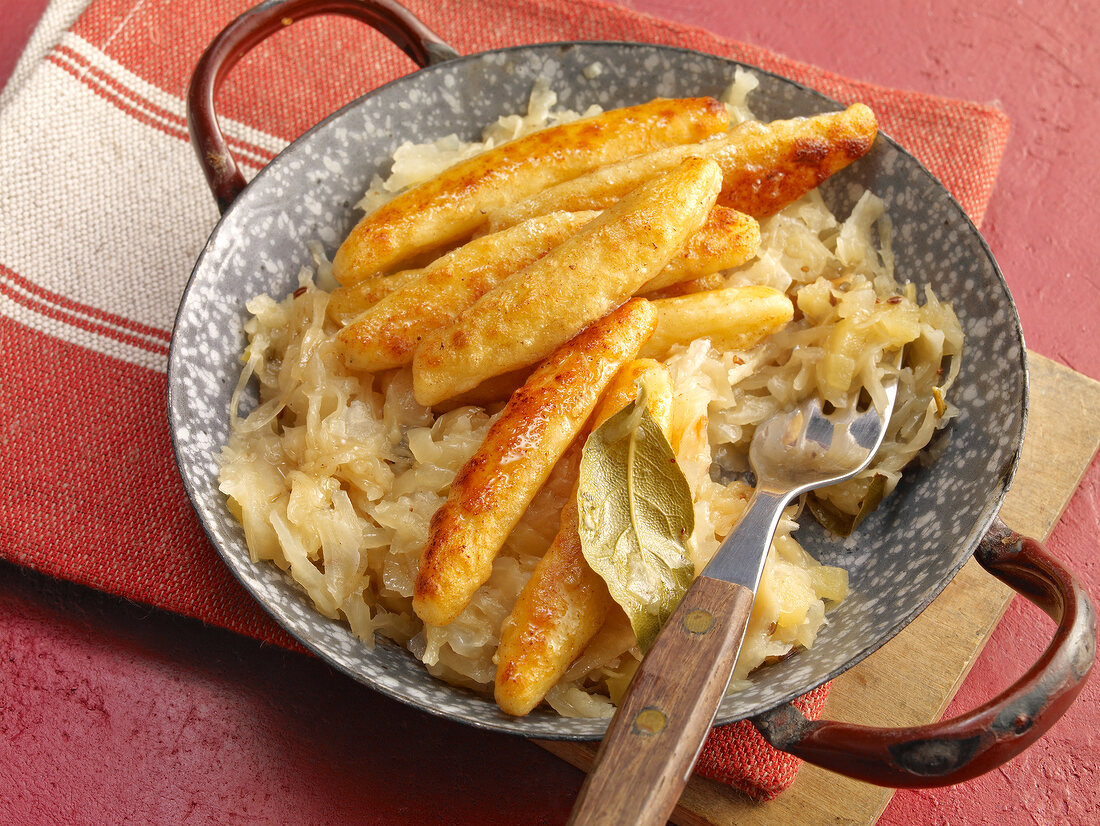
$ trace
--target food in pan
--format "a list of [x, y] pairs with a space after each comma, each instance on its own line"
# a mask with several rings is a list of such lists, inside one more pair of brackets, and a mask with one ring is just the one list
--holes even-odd
[[[799, 521], [815, 516], [838, 534], [853, 531], [954, 413], [946, 394], [958, 371], [963, 333], [951, 309], [932, 294], [895, 281], [892, 229], [880, 198], [865, 192], [847, 217], [833, 216], [815, 186], [870, 149], [875, 118], [864, 105], [823, 116], [761, 124], [748, 118], [746, 102], [756, 79], [740, 70], [724, 100], [659, 101], [609, 113], [556, 111], [549, 90], [537, 86], [528, 115], [494, 124], [485, 143], [465, 145], [453, 138], [399, 150], [390, 178], [371, 187], [364, 216], [330, 264], [319, 250], [294, 295], [251, 299], [243, 370], [233, 402], [231, 439], [221, 455], [221, 488], [242, 525], [253, 560], [287, 569], [323, 615], [345, 622], [369, 646], [378, 633], [405, 646], [439, 678], [494, 695], [505, 712], [522, 715], [544, 702], [565, 715], [608, 716], [676, 595], [707, 563], [752, 493], [744, 454], [756, 423], [814, 393], [840, 405], [857, 389], [878, 400], [889, 353], [905, 347], [898, 402], [882, 451], [868, 471], [786, 512], [766, 565], [733, 687], [761, 664], [812, 645], [829, 608], [847, 595], [847, 574], [813, 559], [794, 538]], [[241, 400], [257, 386], [258, 402], [245, 416]]]
[[728, 111], [711, 97], [676, 100], [657, 100], [584, 118], [533, 132], [451, 166], [432, 179], [404, 192], [385, 205], [365, 216], [341, 245], [333, 261], [333, 273], [341, 283], [352, 283], [392, 269], [394, 265], [460, 240], [484, 225], [488, 212], [607, 163], [664, 146], [693, 143], [728, 128]]

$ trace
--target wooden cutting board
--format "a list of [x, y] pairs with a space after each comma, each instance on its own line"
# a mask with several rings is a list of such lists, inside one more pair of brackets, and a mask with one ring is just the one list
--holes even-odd
[[[938, 721], [966, 676], [1014, 594], [971, 559], [928, 609], [888, 644], [834, 681], [823, 717], [877, 726], [913, 726]], [[1100, 407], [1100, 383], [1033, 353], [1029, 353], [1030, 410], [1019, 468], [1000, 514], [1004, 522], [1021, 534], [1046, 540], [1100, 446], [1100, 420], [1088, 413]], [[773, 801], [757, 804], [724, 785], [693, 776], [672, 818], [680, 826], [768, 825], [838, 823], [836, 812], [845, 812], [844, 823], [865, 826], [876, 822], [893, 794], [893, 790], [861, 783], [804, 763], [793, 786]], [[540, 742], [541, 746], [584, 770], [590, 767], [596, 746], [584, 743]]]

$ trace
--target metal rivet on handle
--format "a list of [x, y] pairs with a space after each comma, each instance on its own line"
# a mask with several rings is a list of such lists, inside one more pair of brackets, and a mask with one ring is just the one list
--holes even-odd
[[693, 634], [706, 634], [713, 626], [716, 618], [710, 613], [701, 609], [697, 609], [689, 612], [685, 615], [682, 621], [683, 627], [689, 632]]
[[658, 709], [653, 707], [647, 707], [638, 713], [634, 719], [633, 724], [633, 733], [643, 735], [651, 736], [659, 734], [667, 725], [668, 719], [666, 715]]

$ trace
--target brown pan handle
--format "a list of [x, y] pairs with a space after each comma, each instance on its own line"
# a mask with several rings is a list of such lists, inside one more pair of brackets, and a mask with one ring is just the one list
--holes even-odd
[[371, 26], [389, 38], [422, 68], [457, 57], [458, 53], [410, 12], [392, 0], [269, 0], [235, 18], [208, 46], [195, 68], [188, 91], [188, 123], [191, 141], [220, 210], [224, 212], [246, 185], [246, 181], [230, 151], [219, 125], [214, 106], [215, 95], [229, 72], [245, 54], [269, 36], [302, 19], [323, 14], [336, 14], [355, 18]]
[[928, 787], [948, 785], [971, 779], [1012, 759], [1040, 737], [1066, 711], [1084, 685], [1096, 655], [1096, 616], [1087, 594], [1075, 577], [1044, 551], [1036, 541], [1019, 536], [997, 521], [981, 542], [974, 556], [985, 569], [1039, 606], [1059, 624], [1053, 640], [1038, 662], [1012, 686], [979, 708], [951, 720], [913, 728], [881, 729], [829, 721], [810, 721], [790, 704], [755, 717], [752, 722], [773, 746], [826, 769], [870, 783], [893, 787]]

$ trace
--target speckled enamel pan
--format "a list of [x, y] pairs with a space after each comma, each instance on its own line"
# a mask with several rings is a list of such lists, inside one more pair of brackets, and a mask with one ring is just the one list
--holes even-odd
[[[870, 154], [826, 183], [823, 196], [837, 213], [845, 216], [865, 187], [883, 197], [896, 229], [898, 279], [932, 285], [939, 298], [952, 302], [966, 332], [966, 354], [953, 401], [961, 408], [938, 462], [906, 477], [897, 492], [862, 525], [851, 548], [809, 523], [799, 530], [799, 538], [818, 559], [850, 570], [852, 594], [831, 616], [813, 648], [755, 672], [748, 688], [725, 699], [718, 722], [751, 718], [778, 746], [835, 769], [893, 785], [931, 785], [958, 781], [1001, 762], [1026, 746], [1061, 713], [1082, 685], [1095, 623], [1083, 591], [1030, 541], [1007, 535], [994, 520], [1018, 462], [1027, 408], [1026, 354], [1013, 301], [989, 249], [958, 204], [923, 166], [886, 136], [880, 136]], [[203, 527], [233, 573], [282, 626], [325, 661], [363, 683], [421, 709], [483, 728], [541, 738], [598, 739], [607, 721], [564, 719], [540, 710], [521, 720], [506, 716], [487, 698], [435, 681], [409, 653], [385, 640], [368, 650], [345, 626], [317, 614], [297, 585], [271, 564], [252, 565], [240, 527], [217, 488], [217, 453], [228, 437], [230, 395], [238, 378], [246, 300], [260, 292], [282, 297], [294, 288], [299, 267], [310, 262], [305, 243], [320, 239], [331, 254], [357, 217], [353, 206], [402, 141], [456, 134], [470, 139], [498, 116], [523, 110], [535, 79], [546, 78], [566, 107], [581, 110], [593, 103], [609, 108], [665, 97], [717, 95], [728, 85], [737, 63], [697, 52], [643, 44], [588, 42], [537, 45], [459, 56], [406, 11], [389, 2], [294, 0], [263, 4], [231, 24], [210, 47], [196, 71], [189, 100], [193, 142], [224, 214], [198, 260], [178, 310], [169, 363], [169, 415], [179, 469]], [[889, 732], [869, 736], [853, 727], [805, 721], [788, 701], [841, 674], [889, 640], [935, 598], [972, 554], [989, 569], [1048, 608], [1062, 625], [1039, 673], [1029, 673], [987, 713], [899, 735]], [[221, 78], [244, 52], [286, 23], [322, 12], [349, 14], [379, 28], [424, 68], [370, 93], [327, 118], [292, 144], [245, 186], [217, 126], [212, 97]], [[840, 105], [801, 85], [749, 66], [761, 80], [750, 104], [762, 120], [835, 110]], [[603, 70], [597, 79], [587, 79], [584, 69], [598, 62]], [[997, 714], [1015, 721], [1012, 731], [998, 729]]]

